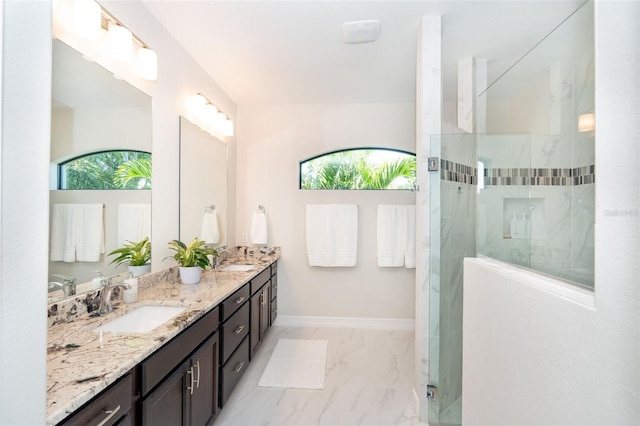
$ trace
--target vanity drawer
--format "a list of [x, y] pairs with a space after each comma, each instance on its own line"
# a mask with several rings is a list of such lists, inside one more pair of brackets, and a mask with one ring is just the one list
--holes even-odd
[[106, 426], [117, 424], [119, 420], [129, 412], [131, 408], [132, 398], [132, 374], [129, 373], [86, 405], [86, 406], [78, 411], [69, 419], [60, 424], [66, 426], [87, 425], [95, 425], [102, 424]]
[[240, 343], [249, 332], [249, 304], [245, 303], [242, 308], [235, 312], [222, 326], [222, 351], [223, 355], [222, 360], [222, 364], [229, 358]]
[[235, 353], [231, 357], [227, 363], [223, 366], [221, 376], [221, 406], [225, 403], [247, 368], [249, 363], [249, 338], [245, 336], [245, 338]]
[[219, 323], [219, 312], [217, 307], [216, 307], [161, 348], [155, 353], [141, 363], [141, 388], [142, 396], [144, 396], [159, 383], [166, 376], [198, 347], [209, 336], [217, 330]]
[[251, 286], [251, 295], [255, 294], [261, 288], [268, 282], [271, 276], [270, 267], [267, 267], [266, 269], [259, 273], [256, 277], [252, 279], [250, 284]]
[[274, 276], [277, 274], [278, 268], [278, 262], [276, 261], [271, 264], [271, 275]]
[[249, 292], [250, 288], [249, 285], [245, 285], [240, 289], [238, 290], [226, 299], [222, 304], [222, 321], [224, 322], [246, 302], [249, 298]]

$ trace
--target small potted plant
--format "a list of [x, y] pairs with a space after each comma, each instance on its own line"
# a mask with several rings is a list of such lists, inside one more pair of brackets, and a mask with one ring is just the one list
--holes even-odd
[[151, 243], [148, 237], [145, 237], [142, 241], [136, 242], [127, 241], [123, 246], [109, 253], [108, 256], [118, 256], [109, 263], [111, 264], [116, 263], [116, 267], [123, 263], [128, 263], [129, 272], [131, 272], [134, 277], [141, 275], [150, 271], [151, 265], [149, 262], [151, 259]]
[[169, 242], [169, 248], [175, 252], [174, 256], [169, 256], [179, 263], [180, 279], [183, 284], [196, 284], [200, 282], [202, 270], [211, 266], [211, 262], [209, 256], [218, 256], [215, 248], [207, 247], [205, 241], [201, 240], [196, 237], [188, 244], [178, 240], [173, 240]]

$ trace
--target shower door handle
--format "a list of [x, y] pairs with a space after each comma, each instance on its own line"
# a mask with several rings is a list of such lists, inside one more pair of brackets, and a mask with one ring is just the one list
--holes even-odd
[[428, 166], [428, 171], [438, 171], [439, 169], [439, 157], [429, 157], [428, 160], [427, 164]]

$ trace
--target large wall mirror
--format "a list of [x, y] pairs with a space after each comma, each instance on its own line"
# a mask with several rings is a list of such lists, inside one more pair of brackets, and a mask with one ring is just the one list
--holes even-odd
[[[126, 266], [115, 267], [107, 254], [121, 245], [124, 240], [138, 239], [143, 234], [150, 236], [151, 182], [129, 185], [124, 189], [61, 189], [60, 165], [88, 154], [105, 153], [105, 157], [129, 157], [151, 152], [152, 143], [151, 98], [60, 41], [53, 39], [52, 88], [50, 227], [50, 243], [49, 282], [60, 282], [63, 276], [76, 278], [78, 293], [91, 289], [90, 282], [99, 270], [104, 276], [127, 272]], [[87, 206], [86, 215], [91, 216], [83, 222], [72, 224], [67, 207], [74, 208]], [[64, 296], [60, 290], [49, 291], [49, 303]], [[92, 165], [101, 172], [109, 168], [108, 161]], [[95, 206], [100, 206], [103, 215], [95, 214]]]
[[204, 240], [213, 246], [222, 246], [227, 244], [227, 145], [223, 142], [199, 128], [184, 117], [180, 117], [180, 224], [179, 233], [180, 239], [186, 243], [197, 237]]

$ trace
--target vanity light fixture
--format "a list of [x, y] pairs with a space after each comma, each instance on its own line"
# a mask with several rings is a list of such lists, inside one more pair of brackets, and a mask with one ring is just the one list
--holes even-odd
[[102, 14], [100, 5], [93, 0], [73, 0], [73, 24], [75, 32], [82, 37], [86, 39], [96, 41], [100, 39], [100, 34]]
[[94, 0], [53, 0], [53, 6], [54, 34], [56, 24], [78, 36], [94, 42], [98, 48], [106, 52], [113, 61], [130, 64], [133, 71], [143, 79], [153, 81], [157, 80], [158, 68], [157, 54], [138, 37]]
[[207, 98], [202, 93], [198, 93], [191, 97], [189, 104], [191, 110], [192, 116], [196, 119], [197, 123], [193, 123], [198, 125], [201, 129], [213, 135], [215, 133], [221, 134], [224, 136], [233, 136], [233, 121], [229, 119], [225, 113], [224, 113]]
[[152, 50], [147, 47], [140, 47], [137, 53], [138, 69], [138, 73], [143, 79], [153, 81], [157, 80], [158, 67], [157, 58], [157, 54]]
[[118, 62], [130, 62], [133, 55], [133, 36], [130, 30], [116, 23], [110, 23], [108, 31], [108, 43], [111, 56]]

